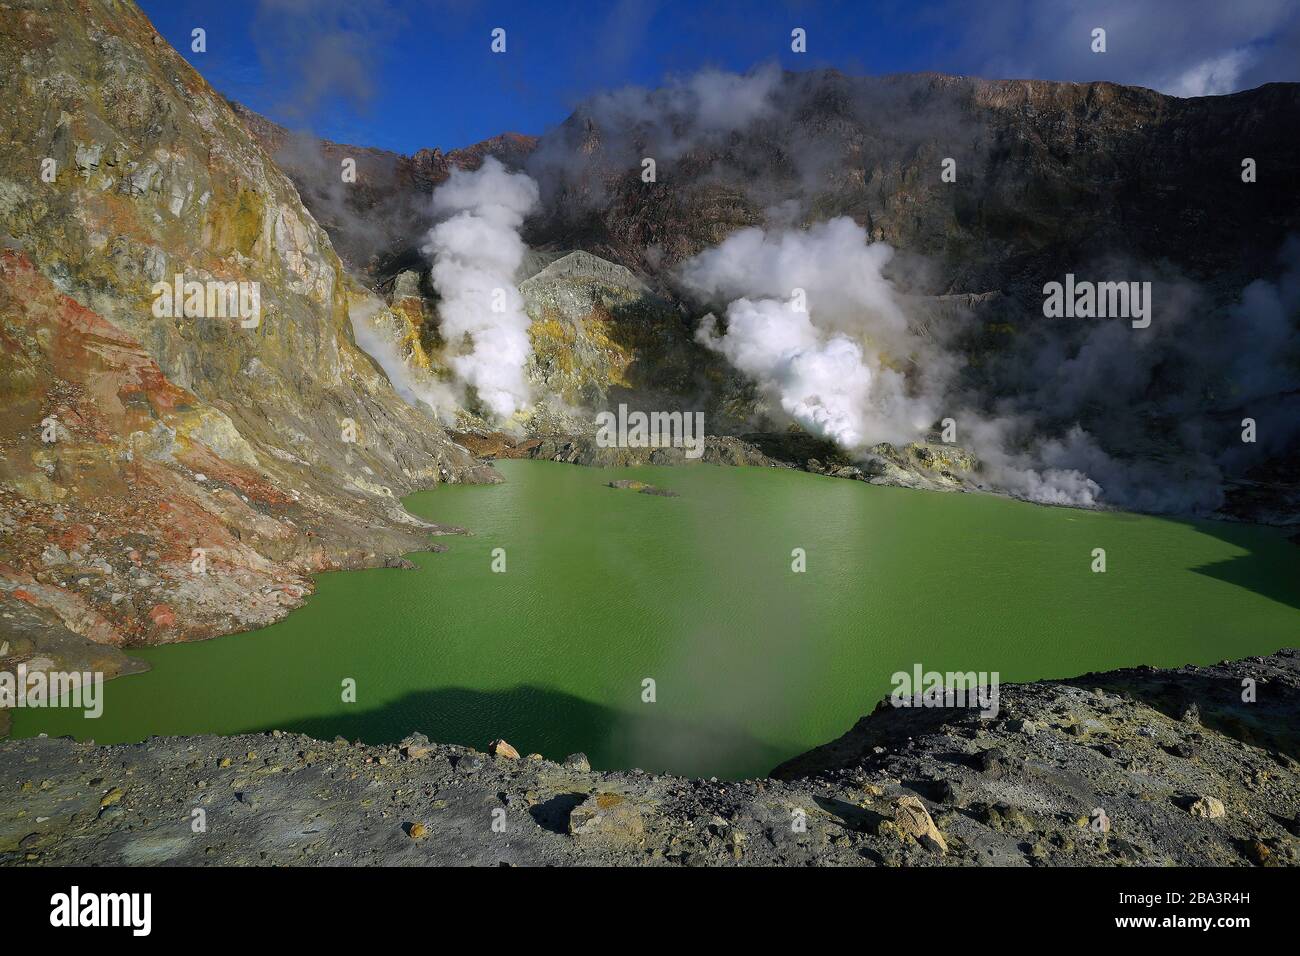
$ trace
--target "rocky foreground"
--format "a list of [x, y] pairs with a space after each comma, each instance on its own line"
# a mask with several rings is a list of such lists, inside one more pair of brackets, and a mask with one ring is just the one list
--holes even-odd
[[[973, 709], [895, 709], [885, 702], [842, 738], [777, 767], [771, 779], [731, 782], [593, 770], [581, 754], [556, 762], [494, 742], [488, 754], [411, 737], [398, 746], [365, 746], [285, 734], [155, 739], [133, 746], [105, 746], [44, 738], [0, 744], [0, 863], [12, 865], [105, 864], [356, 864], [937, 865], [1297, 865], [1300, 836], [1300, 650], [1286, 649], [1270, 656], [1200, 668], [1122, 670], [1069, 680], [1002, 686], [999, 716], [983, 721]], [[1243, 682], [1253, 682], [1255, 701], [1243, 701]]]

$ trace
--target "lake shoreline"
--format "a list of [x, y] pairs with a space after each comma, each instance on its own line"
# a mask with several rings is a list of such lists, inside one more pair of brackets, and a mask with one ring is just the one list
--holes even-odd
[[[0, 742], [0, 789], [21, 799], [24, 812], [0, 820], [0, 865], [308, 865], [318, 863], [361, 865], [992, 865], [1293, 866], [1300, 862], [1300, 651], [1286, 650], [1207, 667], [1139, 668], [1003, 687], [1003, 714], [990, 721], [967, 709], [902, 710], [882, 705], [840, 738], [791, 761], [765, 780], [709, 781], [630, 771], [595, 772], [581, 753], [559, 760], [430, 743], [417, 735], [398, 746], [361, 746], [291, 734], [157, 738], [135, 745], [100, 746], [51, 737]], [[1240, 699], [1246, 680], [1259, 691], [1253, 703]], [[199, 809], [205, 814], [202, 833], [189, 825]]]

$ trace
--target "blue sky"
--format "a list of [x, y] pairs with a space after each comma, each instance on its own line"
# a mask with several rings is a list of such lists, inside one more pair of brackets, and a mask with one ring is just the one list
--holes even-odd
[[[157, 28], [219, 91], [288, 126], [339, 141], [411, 152], [422, 147], [456, 148], [508, 131], [539, 134], [567, 117], [574, 105], [592, 93], [627, 85], [656, 86], [668, 75], [688, 74], [704, 66], [741, 72], [771, 61], [796, 71], [831, 66], [853, 75], [927, 70], [988, 76], [1135, 83], [1178, 95], [1221, 94], [1277, 80], [1300, 81], [1300, 0], [984, 0], [980, 2], [807, 2], [803, 0], [722, 0], [714, 3], [656, 0], [489, 2], [481, 0], [138, 0]], [[789, 33], [797, 26], [807, 31], [807, 54], [792, 53]], [[191, 52], [190, 33], [197, 26], [207, 31], [207, 52]], [[491, 30], [506, 29], [506, 53], [490, 52]], [[1092, 29], [1107, 29], [1105, 54], [1091, 51]]]

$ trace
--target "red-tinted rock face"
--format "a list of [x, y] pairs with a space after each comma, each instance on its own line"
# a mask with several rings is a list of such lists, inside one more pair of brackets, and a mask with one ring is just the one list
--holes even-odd
[[[12, 398], [0, 412], [0, 497], [16, 525], [4, 539], [0, 591], [48, 611], [89, 639], [113, 643], [165, 641], [208, 636], [272, 621], [283, 613], [279, 594], [287, 588], [299, 595], [311, 591], [310, 572], [329, 565], [310, 531], [321, 520], [254, 464], [221, 456], [203, 439], [230, 427], [229, 420], [187, 390], [173, 384], [135, 338], [56, 289], [25, 255], [8, 249], [0, 255], [0, 307], [6, 318], [6, 345], [0, 376]], [[196, 548], [203, 553], [203, 570], [195, 571]]]

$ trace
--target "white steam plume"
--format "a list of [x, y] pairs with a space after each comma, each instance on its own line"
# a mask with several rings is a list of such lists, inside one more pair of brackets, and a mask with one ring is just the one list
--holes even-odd
[[[958, 379], [959, 353], [946, 348], [943, 327], [922, 332], [907, 320], [903, 298], [883, 272], [894, 252], [886, 243], [869, 243], [863, 229], [843, 216], [804, 230], [747, 228], [682, 264], [681, 283], [698, 298], [725, 306], [726, 329], [712, 314], [704, 318], [696, 337], [755, 380], [766, 397], [806, 429], [856, 453], [885, 440], [895, 446], [922, 439], [940, 418], [950, 416], [960, 423], [960, 443], [980, 459], [986, 481], [1012, 494], [1043, 503], [1089, 507], [1116, 505], [1149, 512], [1210, 512], [1223, 504], [1223, 469], [1238, 473], [1260, 458], [1258, 447], [1276, 455], [1294, 444], [1300, 335], [1295, 318], [1300, 292], [1300, 241], [1288, 243], [1283, 252], [1284, 273], [1276, 282], [1258, 281], [1245, 288], [1238, 303], [1219, 313], [1184, 281], [1159, 282], [1160, 324], [1135, 335], [1126, 321], [1064, 327], [1031, 319], [1020, 337], [986, 360], [979, 380]], [[1268, 420], [1268, 438], [1244, 446], [1236, 437], [1237, 422], [1250, 412]], [[1133, 263], [1104, 265], [1110, 274], [1141, 274]], [[1155, 440], [1177, 456], [1150, 454]], [[806, 311], [797, 310], [798, 289], [806, 296]]]
[[[753, 377], [789, 416], [809, 430], [852, 450], [884, 441], [903, 443], [920, 438], [939, 416], [937, 398], [953, 363], [935, 351], [920, 362], [921, 353], [934, 351], [910, 329], [891, 284], [881, 271], [894, 252], [886, 243], [869, 244], [865, 230], [848, 217], [839, 217], [802, 231], [745, 229], [683, 264], [681, 278], [687, 289], [711, 301], [726, 302], [727, 329], [719, 334], [715, 317], [707, 316], [696, 335], [702, 343], [726, 356], [738, 369]], [[911, 382], [897, 367], [916, 362]]]
[[432, 257], [431, 279], [440, 296], [440, 329], [450, 351], [449, 364], [460, 383], [473, 387], [482, 405], [498, 420], [508, 419], [531, 401], [531, 391], [525, 378], [525, 367], [532, 353], [528, 332], [530, 322], [513, 278], [527, 250], [518, 233], [526, 216], [538, 204], [539, 192], [536, 182], [524, 173], [509, 173], [497, 159], [489, 156], [477, 171], [453, 170], [449, 179], [435, 190], [432, 199], [435, 213], [446, 218], [429, 231], [424, 251]]
[[[1103, 500], [1103, 486], [1089, 475], [1100, 469], [1110, 478], [1124, 471], [1077, 425], [1061, 439], [1036, 436], [1035, 415], [1014, 411], [990, 417], [974, 411], [955, 391], [958, 360], [936, 342], [914, 333], [895, 288], [882, 272], [894, 253], [889, 244], [869, 242], [864, 229], [845, 216], [803, 230], [746, 228], [682, 266], [682, 281], [694, 294], [726, 303], [727, 330], [720, 334], [715, 316], [705, 316], [696, 337], [757, 381], [761, 389], [801, 426], [856, 453], [882, 441], [900, 445], [922, 439], [942, 416], [952, 413], [962, 424], [964, 443], [980, 457], [992, 482], [1009, 493], [1041, 503], [1095, 507]], [[806, 294], [806, 312], [794, 309], [797, 288]]]

